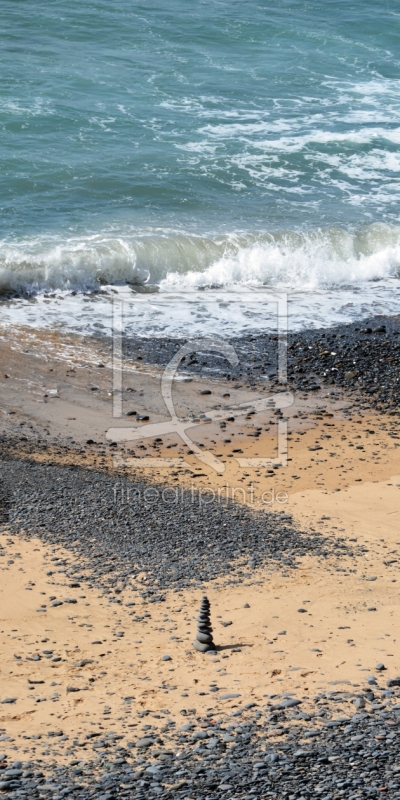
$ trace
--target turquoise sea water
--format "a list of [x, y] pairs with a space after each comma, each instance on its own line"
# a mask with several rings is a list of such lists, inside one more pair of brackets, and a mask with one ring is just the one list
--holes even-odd
[[0, 36], [0, 292], [82, 289], [134, 279], [161, 282], [162, 290], [186, 290], [242, 284], [312, 292], [365, 287], [378, 280], [383, 303], [397, 301], [400, 270], [400, 10], [394, 2], [327, 0], [246, 2], [201, 0], [195, 4], [179, 1], [138, 3], [131, 0], [59, 0], [31, 2], [3, 0]]

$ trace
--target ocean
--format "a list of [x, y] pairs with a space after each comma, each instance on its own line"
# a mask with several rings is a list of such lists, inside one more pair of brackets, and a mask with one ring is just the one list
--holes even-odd
[[111, 330], [111, 298], [123, 295], [129, 308], [131, 334], [141, 336], [262, 330], [273, 324], [273, 295], [287, 295], [291, 328], [327, 326], [369, 316], [400, 313], [400, 12], [394, 3], [372, 0], [362, 2], [282, 0], [278, 3], [200, 0], [195, 6], [175, 0], [166, 3], [111, 0], [14, 2], [3, 0], [0, 39], [1, 82], [0, 87], [0, 305], [3, 323], [63, 327], [85, 333]]

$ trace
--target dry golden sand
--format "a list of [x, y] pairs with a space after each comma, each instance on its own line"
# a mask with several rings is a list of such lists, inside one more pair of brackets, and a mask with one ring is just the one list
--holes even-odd
[[[240, 447], [246, 457], [275, 455], [276, 421], [269, 411], [248, 420], [236, 418], [223, 432], [214, 424], [196, 428], [196, 441], [217, 454], [226, 465], [222, 476], [197, 461], [177, 439], [163, 437], [162, 443], [144, 442], [147, 455], [168, 456], [172, 450], [185, 456], [187, 466], [172, 477], [160, 470], [140, 470], [136, 462], [117, 467], [104, 436], [112, 424], [110, 371], [104, 345], [17, 332], [4, 332], [1, 345], [5, 375], [2, 381], [2, 428], [17, 455], [60, 463], [71, 461], [93, 468], [114, 469], [123, 473], [216, 491], [228, 483], [237, 500], [291, 512], [301, 524], [364, 546], [364, 554], [352, 558], [317, 560], [311, 553], [294, 571], [255, 571], [242, 586], [203, 586], [210, 599], [218, 656], [200, 655], [192, 647], [200, 595], [197, 589], [167, 594], [165, 603], [143, 605], [140, 597], [125, 589], [120, 604], [112, 603], [84, 581], [74, 589], [63, 571], [47, 575], [51, 558], [64, 556], [67, 570], [72, 555], [36, 541], [1, 533], [0, 638], [0, 699], [16, 698], [15, 703], [0, 705], [0, 727], [15, 741], [4, 744], [31, 753], [47, 752], [46, 732], [62, 730], [69, 740], [57, 741], [57, 751], [65, 753], [74, 738], [84, 745], [86, 733], [111, 729], [130, 740], [137, 738], [144, 722], [161, 727], [167, 714], [179, 722], [181, 709], [196, 708], [199, 715], [209, 709], [224, 713], [252, 702], [265, 703], [265, 695], [290, 691], [308, 697], [338, 681], [358, 686], [383, 661], [389, 678], [400, 674], [398, 631], [400, 540], [400, 487], [397, 419], [371, 413], [345, 412], [348, 400], [324, 395], [297, 399], [286, 415], [289, 423], [288, 467], [276, 470], [240, 468], [231, 451]], [[150, 412], [151, 421], [166, 418], [159, 396], [159, 373], [133, 365], [127, 383], [134, 389], [135, 409]], [[176, 387], [177, 406], [198, 412], [225, 401], [226, 384], [196, 381]], [[247, 389], [230, 390], [232, 404], [243, 402], [251, 396]], [[132, 456], [129, 445], [117, 448], [119, 459]], [[51, 608], [51, 598], [78, 600]], [[199, 398], [199, 389], [209, 386], [213, 395]], [[287, 495], [279, 506], [276, 496], [279, 491]], [[255, 426], [263, 428], [258, 439], [253, 436]], [[138, 718], [143, 709], [150, 712], [144, 721]], [[97, 444], [83, 446], [90, 436]], [[40, 661], [30, 660], [35, 653], [42, 655]], [[22, 428], [27, 441], [19, 441]], [[48, 440], [46, 450], [37, 443]], [[239, 695], [224, 700], [223, 694]], [[213, 681], [220, 691], [211, 691]], [[106, 367], [95, 367], [103, 359]], [[47, 659], [45, 649], [54, 651]]]
[[[291, 690], [302, 697], [341, 681], [359, 685], [383, 661], [389, 678], [400, 673], [400, 649], [398, 639], [399, 586], [397, 580], [400, 548], [398, 525], [387, 509], [398, 506], [398, 487], [379, 484], [343, 492], [340, 509], [325, 498], [307, 496], [307, 516], [311, 508], [330, 512], [338, 527], [356, 527], [359, 544], [365, 544], [369, 551], [361, 558], [319, 563], [311, 556], [303, 560], [298, 569], [287, 574], [256, 572], [251, 580], [238, 587], [204, 586], [211, 601], [215, 640], [219, 648], [217, 657], [197, 654], [191, 646], [196, 630], [194, 619], [200, 599], [198, 590], [169, 594], [164, 604], [143, 605], [139, 597], [125, 590], [121, 605], [112, 604], [84, 583], [74, 590], [62, 573], [50, 577], [46, 575], [54, 553], [71, 563], [70, 553], [46, 548], [39, 542], [0, 536], [4, 551], [1, 579], [1, 697], [17, 698], [15, 704], [1, 706], [0, 725], [21, 746], [41, 750], [41, 744], [22, 738], [60, 729], [69, 737], [81, 741], [90, 731], [111, 729], [133, 740], [142, 727], [137, 712], [151, 710], [146, 722], [162, 726], [166, 708], [178, 721], [181, 708], [196, 708], [199, 715], [212, 707], [219, 713], [254, 702], [261, 703], [265, 695]], [[52, 608], [49, 598], [78, 600]], [[238, 694], [238, 698], [219, 699], [225, 694]], [[40, 661], [29, 660], [36, 652], [42, 656]], [[220, 692], [209, 691], [214, 680]], [[162, 661], [162, 655], [171, 655], [171, 661]], [[49, 659], [44, 654], [45, 649], [53, 651]], [[368, 518], [372, 506], [375, 516]], [[293, 505], [302, 498], [294, 496]], [[318, 508], [318, 499], [326, 502]], [[37, 611], [44, 604], [47, 611]]]

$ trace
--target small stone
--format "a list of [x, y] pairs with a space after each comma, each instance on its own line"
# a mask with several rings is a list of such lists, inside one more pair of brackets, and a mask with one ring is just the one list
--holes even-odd
[[270, 753], [266, 754], [265, 761], [268, 763], [275, 763], [279, 761], [279, 756], [278, 754], [273, 752], [274, 753]]
[[153, 745], [155, 741], [153, 738], [149, 737], [144, 737], [137, 740], [136, 744], [136, 748], [141, 749], [145, 749]]
[[170, 655], [165, 655], [161, 657], [161, 660], [164, 661], [171, 661], [172, 659]]
[[7, 697], [0, 701], [1, 704], [14, 704], [17, 700], [17, 698], [13, 698]]
[[300, 704], [301, 704], [302, 701], [298, 699], [294, 698], [289, 698], [287, 699], [286, 699], [281, 702], [276, 706], [273, 708], [280, 709], [284, 709], [294, 707]]
[[208, 749], [213, 749], [217, 747], [219, 743], [219, 740], [216, 738], [210, 738], [207, 743], [207, 745], [206, 745]]
[[223, 734], [222, 738], [223, 742], [230, 743], [235, 741], [235, 737], [231, 734]]
[[378, 663], [376, 666], [376, 670], [378, 671], [382, 671], [387, 669], [386, 668], [384, 664], [382, 663]]
[[389, 687], [400, 687], [400, 677], [395, 677], [397, 678], [389, 679], [387, 680], [386, 685]]
[[197, 651], [202, 652], [200, 653], [205, 653], [209, 651], [209, 644], [207, 643], [203, 643], [199, 642], [196, 638], [196, 640], [194, 640], [193, 645]]

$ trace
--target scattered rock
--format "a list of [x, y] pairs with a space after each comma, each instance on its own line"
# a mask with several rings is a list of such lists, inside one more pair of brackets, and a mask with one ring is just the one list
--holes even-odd
[[388, 679], [386, 683], [387, 686], [390, 687], [400, 687], [400, 677], [395, 677], [397, 678]]
[[279, 709], [285, 709], [294, 707], [301, 704], [302, 701], [298, 699], [294, 698], [287, 698], [289, 699], [285, 699], [275, 706], [272, 708]]
[[144, 737], [137, 740], [136, 744], [136, 748], [141, 749], [146, 749], [152, 746], [155, 742], [154, 738], [148, 737]]

